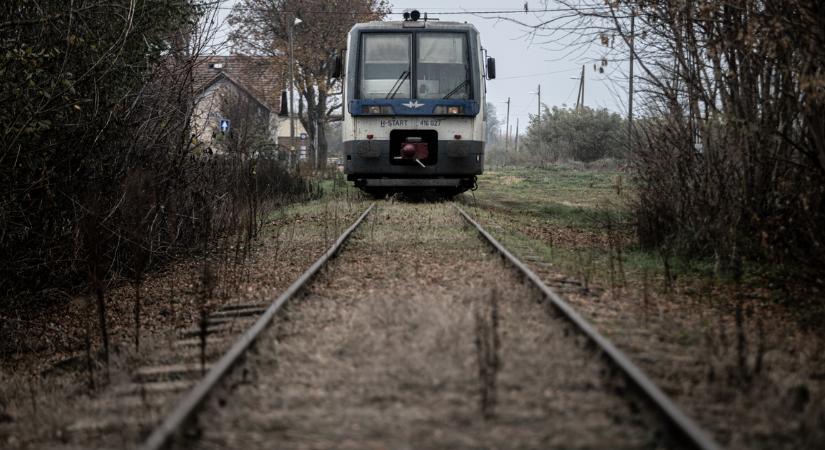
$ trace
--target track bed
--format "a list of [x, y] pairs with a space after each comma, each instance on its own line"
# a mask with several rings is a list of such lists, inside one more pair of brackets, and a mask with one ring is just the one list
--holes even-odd
[[214, 396], [199, 418], [200, 439], [185, 446], [204, 449], [242, 448], [658, 448], [657, 433], [618, 393], [602, 361], [567, 324], [548, 315], [537, 294], [489, 251], [449, 204], [381, 204], [351, 239], [342, 253], [297, 301], [288, 304], [248, 357], [244, 367], [247, 381]]

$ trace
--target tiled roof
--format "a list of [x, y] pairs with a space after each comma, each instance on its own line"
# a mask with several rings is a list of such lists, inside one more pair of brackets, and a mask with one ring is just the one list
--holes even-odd
[[286, 66], [281, 58], [233, 55], [225, 56], [206, 56], [199, 59], [195, 65], [193, 75], [196, 90], [202, 89], [214, 80], [216, 76], [222, 72], [229, 76], [233, 81], [241, 85], [259, 101], [275, 112], [280, 111], [281, 92], [287, 83]]

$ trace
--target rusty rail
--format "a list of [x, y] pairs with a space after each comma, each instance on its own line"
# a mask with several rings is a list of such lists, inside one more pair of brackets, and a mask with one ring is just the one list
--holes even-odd
[[261, 334], [267, 328], [282, 305], [302, 289], [339, 250], [350, 236], [370, 213], [376, 204], [372, 203], [351, 226], [344, 231], [327, 251], [285, 291], [271, 303], [264, 313], [258, 319], [211, 368], [201, 380], [186, 395], [152, 432], [139, 448], [143, 450], [157, 450], [165, 448], [184, 427], [213, 390], [241, 359], [244, 354]]
[[539, 290], [555, 309], [598, 348], [609, 363], [620, 371], [623, 375], [650, 404], [654, 406], [671, 429], [683, 439], [679, 441], [701, 450], [717, 450], [722, 448], [712, 437], [687, 415], [637, 366], [609, 340], [600, 333], [553, 290], [546, 285], [532, 270], [519, 260], [459, 206], [454, 204], [461, 216], [478, 231], [478, 232], [494, 249]]

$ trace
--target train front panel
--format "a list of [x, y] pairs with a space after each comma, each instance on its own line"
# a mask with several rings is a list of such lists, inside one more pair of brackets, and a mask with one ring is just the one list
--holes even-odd
[[457, 192], [473, 187], [476, 175], [482, 174], [484, 159], [484, 76], [480, 62], [482, 58], [477, 32], [472, 25], [453, 23], [409, 22], [374, 22], [356, 25], [349, 35], [344, 98], [344, 169], [349, 178], [363, 189], [378, 188], [393, 189], [440, 188]]

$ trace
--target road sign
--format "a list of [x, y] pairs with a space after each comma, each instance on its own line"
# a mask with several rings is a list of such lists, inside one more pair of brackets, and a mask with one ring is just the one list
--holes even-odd
[[301, 133], [300, 135], [300, 139], [302, 140], [306, 140], [307, 138], [307, 134], [305, 133]]
[[226, 134], [229, 131], [230, 127], [230, 121], [227, 119], [221, 119], [220, 122], [220, 129], [222, 134]]

